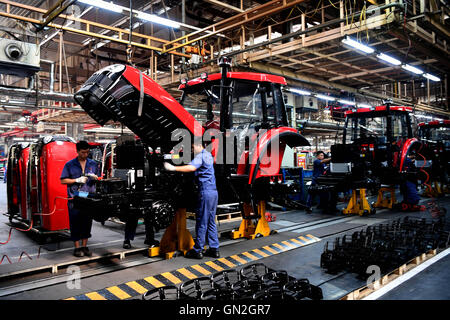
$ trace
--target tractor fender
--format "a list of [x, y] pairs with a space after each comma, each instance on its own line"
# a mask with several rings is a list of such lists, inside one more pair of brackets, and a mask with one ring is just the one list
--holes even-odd
[[[253, 151], [249, 173], [249, 184], [253, 184], [256, 179], [262, 176], [269, 176], [278, 174], [281, 164], [282, 158], [284, 154], [284, 148], [286, 144], [291, 147], [302, 146], [309, 146], [310, 144], [306, 138], [299, 134], [297, 130], [293, 128], [283, 127], [274, 129], [270, 129], [261, 136], [255, 146]], [[273, 174], [263, 174], [261, 171], [261, 167], [263, 159], [269, 159], [270, 164], [271, 163], [270, 159], [273, 159], [273, 157], [277, 157], [277, 161], [278, 165], [272, 169], [277, 172]], [[280, 144], [279, 153], [267, 156], [268, 148], [275, 140]]]
[[404, 169], [404, 165], [407, 155], [415, 148], [422, 146], [422, 143], [416, 138], [409, 138], [411, 139], [407, 139], [403, 145], [401, 150], [399, 172], [402, 172]]

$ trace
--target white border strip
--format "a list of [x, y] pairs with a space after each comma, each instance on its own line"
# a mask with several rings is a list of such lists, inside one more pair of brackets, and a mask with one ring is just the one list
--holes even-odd
[[379, 298], [385, 294], [416, 275], [433, 264], [446, 256], [450, 253], [450, 248], [447, 249], [433, 257], [421, 264], [402, 275], [386, 285], [382, 287], [378, 290], [367, 296], [360, 300], [375, 300]]

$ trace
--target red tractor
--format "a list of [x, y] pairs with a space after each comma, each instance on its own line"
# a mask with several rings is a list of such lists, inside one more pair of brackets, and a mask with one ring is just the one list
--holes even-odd
[[[310, 145], [307, 140], [288, 124], [281, 88], [287, 81], [282, 77], [267, 74], [240, 72], [230, 72], [231, 61], [225, 58], [220, 61], [221, 73], [202, 76], [190, 81], [184, 80], [179, 88], [183, 93], [179, 102], [149, 77], [131, 66], [112, 65], [94, 73], [73, 97], [87, 113], [102, 126], [110, 120], [118, 121], [128, 127], [140, 140], [124, 138], [117, 142], [116, 153], [120, 169], [128, 169], [127, 176], [132, 175], [116, 202], [105, 196], [96, 196], [104, 200], [102, 207], [109, 208], [105, 216], [128, 210], [130, 203], [139, 211], [152, 215], [155, 221], [162, 217], [171, 217], [167, 210], [187, 207], [192, 191], [192, 177], [187, 174], [175, 176], [161, 168], [164, 160], [171, 159], [175, 164], [182, 159], [191, 159], [190, 143], [182, 145], [183, 140], [200, 139], [210, 143], [208, 147], [214, 156], [217, 187], [219, 191], [219, 203], [240, 203], [245, 219], [259, 219], [264, 210], [264, 203], [279, 186], [277, 179], [286, 144], [292, 147]], [[96, 190], [118, 190], [105, 186], [114, 182], [110, 179], [103, 179]], [[129, 197], [130, 191], [141, 196]], [[166, 224], [158, 224], [163, 228]]]
[[426, 192], [431, 196], [440, 196], [447, 192], [448, 192], [448, 178], [450, 173], [449, 169], [450, 155], [450, 120], [445, 120], [437, 121], [438, 120], [425, 123], [418, 123], [418, 137], [424, 146], [420, 152], [422, 158], [423, 157], [421, 166], [423, 166], [429, 176], [428, 178], [430, 189]]
[[[413, 138], [410, 115], [413, 110], [408, 107], [387, 105], [368, 108], [362, 108], [347, 111], [344, 126], [342, 143], [331, 146], [331, 158], [329, 172], [318, 179], [318, 189], [329, 186], [334, 187], [334, 191], [361, 190], [371, 189], [378, 190], [383, 185], [392, 192], [390, 197], [394, 198], [393, 188], [408, 179], [412, 180], [417, 179], [417, 170], [409, 163], [416, 162], [407, 157], [420, 149], [421, 145], [418, 139]], [[359, 211], [366, 213], [375, 211], [366, 204]], [[379, 200], [375, 206], [380, 206]], [[392, 203], [388, 206], [392, 208]]]

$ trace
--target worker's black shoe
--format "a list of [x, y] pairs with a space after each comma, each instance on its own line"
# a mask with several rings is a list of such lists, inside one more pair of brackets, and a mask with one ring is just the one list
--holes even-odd
[[186, 258], [198, 259], [202, 259], [203, 257], [203, 256], [202, 252], [197, 252], [196, 250], [192, 249], [188, 251], [187, 251], [185, 255]]
[[203, 252], [204, 256], [212, 257], [215, 258], [219, 258], [220, 256], [219, 250], [215, 248], [209, 248]]
[[160, 242], [154, 239], [146, 239], [144, 242], [144, 244], [148, 245], [150, 248], [153, 247], [158, 247], [160, 244]]
[[306, 208], [305, 210], [307, 214], [311, 214], [313, 210], [311, 209], [313, 208]]
[[75, 248], [74, 251], [74, 253], [73, 253], [75, 257], [82, 257], [84, 256], [84, 252], [83, 252], [82, 248]]
[[83, 253], [84, 253], [85, 256], [91, 257], [92, 255], [92, 253], [87, 246], [85, 247], [83, 247], [81, 248]]
[[123, 248], [126, 249], [130, 249], [131, 247], [131, 245], [130, 240], [125, 240], [123, 244]]

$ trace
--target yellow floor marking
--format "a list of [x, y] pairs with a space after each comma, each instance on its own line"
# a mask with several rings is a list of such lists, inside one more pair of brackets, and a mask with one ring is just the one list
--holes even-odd
[[196, 270], [205, 275], [207, 275], [211, 273], [212, 272], [210, 272], [199, 265], [192, 265], [191, 267]]
[[273, 249], [268, 246], [264, 246], [263, 249], [264, 249], [272, 253], [272, 254], [276, 254], [278, 253], [277, 251]]
[[248, 252], [243, 252], [242, 254], [248, 257], [253, 260], [258, 260], [259, 258], [253, 255]]
[[85, 294], [90, 300], [107, 300], [107, 299], [96, 292], [93, 292]]
[[72, 298], [63, 299], [66, 300], [76, 300], [75, 297], [70, 297]]
[[295, 246], [287, 241], [282, 241], [282, 243], [288, 245], [290, 247], [295, 248]]
[[142, 294], [148, 291], [148, 290], [136, 282], [136, 281], [126, 282], [125, 284], [137, 292], [141, 294]]
[[276, 243], [275, 244], [271, 244], [274, 246], [284, 251], [287, 250], [286, 248]]
[[182, 281], [180, 279], [173, 275], [169, 272], [165, 272], [165, 273], [160, 274], [170, 281], [175, 284], [181, 283]]
[[307, 243], [311, 242], [311, 240], [306, 238], [302, 236], [299, 237], [299, 238], [307, 242]]
[[236, 255], [233, 255], [230, 257], [237, 261], [243, 264], [246, 264], [247, 262], [247, 261], [243, 259]]
[[268, 257], [269, 255], [258, 249], [254, 249], [253, 251], [258, 254], [264, 257]]
[[192, 273], [188, 270], [184, 268], [181, 268], [176, 271], [180, 272], [183, 275], [190, 279], [194, 279], [198, 277]]
[[320, 240], [320, 239], [310, 234], [307, 235], [307, 236], [315, 240]]
[[143, 279], [152, 285], [157, 288], [159, 287], [163, 287], [165, 285], [153, 277], [152, 276], [150, 277], [149, 277]]
[[107, 290], [120, 299], [123, 300], [131, 297], [131, 296], [116, 286], [106, 288], [106, 290]]
[[290, 239], [290, 241], [297, 243], [301, 245], [302, 245], [304, 244], [296, 239]]
[[220, 266], [211, 261], [208, 261], [204, 263], [206, 264], [214, 269], [218, 271], [223, 271], [224, 269]]
[[217, 260], [219, 260], [219, 261], [232, 268], [236, 266], [236, 265], [231, 262], [228, 260], [224, 258], [221, 258]]

